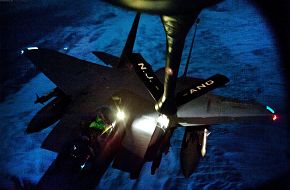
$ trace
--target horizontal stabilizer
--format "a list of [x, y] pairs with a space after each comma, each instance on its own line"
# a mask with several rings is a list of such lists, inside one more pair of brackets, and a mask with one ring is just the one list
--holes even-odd
[[120, 61], [120, 58], [116, 56], [103, 52], [99, 51], [96, 51], [92, 53], [95, 55], [107, 65], [109, 65], [113, 67], [117, 67]]
[[176, 105], [179, 106], [180, 106], [196, 98], [201, 96], [214, 89], [225, 85], [225, 84], [229, 82], [229, 80], [226, 76], [218, 74], [215, 75], [209, 78], [198, 84], [195, 84], [191, 87], [187, 89], [181, 91], [177, 93], [176, 100]]
[[159, 80], [152, 69], [152, 68], [145, 60], [140, 53], [133, 53], [131, 57], [130, 56], [130, 60], [134, 68], [136, 73], [141, 80], [144, 84], [152, 96], [155, 100], [155, 101], [159, 100], [163, 93], [163, 85]]

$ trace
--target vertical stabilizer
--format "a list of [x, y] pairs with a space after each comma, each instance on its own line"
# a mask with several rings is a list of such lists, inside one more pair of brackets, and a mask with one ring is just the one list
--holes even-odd
[[117, 67], [120, 68], [125, 66], [127, 61], [129, 57], [132, 53], [134, 46], [137, 31], [140, 18], [140, 14], [139, 11], [136, 15], [130, 31], [125, 45], [123, 49], [122, 53], [120, 57], [120, 61]]

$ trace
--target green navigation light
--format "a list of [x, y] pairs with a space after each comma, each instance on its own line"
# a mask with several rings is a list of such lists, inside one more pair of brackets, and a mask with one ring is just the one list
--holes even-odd
[[81, 170], [85, 167], [85, 163], [79, 167], [81, 167]]

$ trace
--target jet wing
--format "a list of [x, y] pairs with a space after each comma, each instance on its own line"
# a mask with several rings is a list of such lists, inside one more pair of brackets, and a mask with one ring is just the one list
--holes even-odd
[[179, 123], [184, 126], [193, 125], [204, 125], [219, 124], [231, 122], [236, 122], [240, 121], [244, 122], [251, 121], [271, 121], [274, 114], [266, 109], [266, 106], [256, 102], [245, 101], [241, 101], [236, 99], [223, 97], [221, 96], [210, 94], [209, 93], [205, 95], [191, 101], [179, 107], [177, 114]]
[[[153, 109], [154, 102], [143, 98], [136, 94], [127, 90], [119, 90], [109, 97], [117, 97], [121, 100], [121, 104], [124, 108], [128, 118], [126, 125], [125, 133], [120, 150], [118, 152], [114, 160], [113, 167], [132, 174], [140, 172], [145, 161], [144, 156], [146, 152], [156, 125], [156, 120], [159, 114]], [[79, 97], [77, 102], [75, 103], [70, 110], [61, 120], [48, 136], [42, 144], [42, 148], [56, 152], [60, 152], [66, 143], [71, 141], [79, 135], [81, 126], [83, 121], [87, 121], [95, 115], [94, 108], [106, 104], [110, 104], [110, 99], [102, 102], [99, 101], [100, 97], [91, 97], [87, 95]], [[98, 102], [92, 106], [92, 102]], [[139, 106], [141, 102], [143, 106]]]
[[217, 74], [213, 76], [204, 81], [199, 83], [200, 84], [195, 84], [189, 88], [181, 91], [177, 93], [176, 98], [176, 104], [178, 107], [190, 101], [195, 99], [200, 96], [201, 96], [214, 89], [222, 86], [229, 82], [229, 79], [223, 75]]
[[67, 142], [70, 142], [77, 137], [78, 133], [79, 133], [81, 117], [79, 117], [75, 115], [65, 115], [58, 123], [49, 134], [43, 142], [41, 146], [41, 148], [49, 150], [55, 152], [61, 152], [64, 146]]
[[88, 86], [89, 86], [92, 81], [95, 81], [97, 76], [102, 74], [105, 72], [109, 71], [107, 67], [92, 63], [87, 61], [81, 60], [76, 58], [50, 49], [40, 48], [35, 47], [33, 48], [28, 48], [24, 53], [33, 63], [38, 69], [42, 72], [57, 86], [67, 95], [75, 96]]
[[121, 148], [114, 160], [113, 165], [114, 168], [129, 172], [129, 173], [138, 175], [145, 161], [144, 157], [150, 142], [153, 133], [157, 124], [156, 120], [159, 114], [154, 110], [154, 103], [152, 99], [148, 100], [132, 92], [126, 91], [118, 92], [118, 96], [122, 99], [122, 104], [126, 105], [127, 110], [126, 111], [129, 115], [130, 119], [127, 122], [127, 126], [124, 138], [123, 139]]
[[107, 65], [110, 65], [112, 67], [117, 67], [120, 61], [120, 58], [118, 57], [105, 52], [97, 51], [93, 52], [94, 56], [95, 55]]

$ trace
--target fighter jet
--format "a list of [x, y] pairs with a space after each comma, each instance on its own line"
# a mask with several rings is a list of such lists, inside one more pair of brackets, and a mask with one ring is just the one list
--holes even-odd
[[[259, 119], [271, 121], [276, 115], [272, 109], [259, 103], [241, 101], [212, 94], [208, 92], [216, 88], [223, 87], [230, 80], [221, 74], [217, 74], [206, 79], [201, 79], [185, 76], [178, 78], [176, 88], [179, 92], [175, 96], [177, 111], [175, 115], [167, 115], [157, 112], [154, 107], [156, 103], [162, 96], [164, 90], [163, 85], [160, 81], [165, 75], [164, 68], [154, 71], [149, 63], [144, 59], [140, 53], [132, 53], [140, 17], [140, 13], [137, 13], [121, 56], [117, 57], [103, 52], [94, 52], [107, 66], [86, 61], [49, 49], [38, 47], [31, 47], [24, 50], [24, 55], [58, 87], [53, 93], [37, 98], [36, 102], [44, 103], [51, 98], [57, 96], [41, 110], [35, 116], [30, 123], [27, 132], [33, 132], [38, 131], [58, 121], [55, 126], [42, 144], [42, 148], [56, 152], [61, 154], [68, 143], [73, 142], [81, 135], [83, 141], [73, 144], [67, 154], [75, 159], [82, 170], [91, 158], [95, 156], [93, 164], [95, 168], [92, 175], [94, 179], [98, 176], [102, 175], [111, 162], [114, 168], [129, 172], [132, 178], [137, 178], [141, 172], [143, 164], [148, 161], [152, 161], [152, 175], [159, 166], [163, 153], [167, 152], [170, 146], [170, 138], [176, 127], [186, 127], [182, 146], [181, 159], [184, 175], [188, 177], [193, 171], [200, 156], [205, 156], [206, 150], [207, 138], [209, 134], [209, 125], [250, 120], [255, 122]], [[99, 112], [105, 107], [109, 112], [109, 120], [99, 115], [107, 115]], [[77, 152], [84, 146], [88, 146], [85, 154]], [[40, 187], [45, 181], [45, 176], [52, 174], [46, 174], [40, 182]], [[91, 133], [84, 138], [84, 131]], [[93, 142], [88, 145], [86, 138]]]

